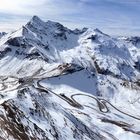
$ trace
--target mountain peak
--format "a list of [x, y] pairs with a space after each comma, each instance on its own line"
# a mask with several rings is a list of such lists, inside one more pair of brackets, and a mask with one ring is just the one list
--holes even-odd
[[47, 26], [52, 26], [50, 27], [55, 26], [64, 26], [60, 24], [60, 23], [49, 20], [47, 20], [47, 22], [44, 21], [37, 16], [35, 14], [28, 23], [32, 23], [42, 25], [43, 24]]
[[43, 22], [38, 16], [34, 15], [31, 19], [32, 22]]
[[39, 27], [44, 26], [45, 22], [42, 20], [37, 16], [33, 16], [29, 22], [25, 25], [28, 29], [29, 26], [29, 28], [33, 26], [38, 28]]
[[94, 29], [95, 32], [103, 34], [103, 32], [97, 28]]
[[99, 29], [97, 27], [96, 29], [95, 27], [94, 32], [101, 35], [109, 36], [110, 35], [106, 34]]

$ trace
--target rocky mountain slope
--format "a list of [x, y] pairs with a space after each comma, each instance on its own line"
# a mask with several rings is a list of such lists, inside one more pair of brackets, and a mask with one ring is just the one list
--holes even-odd
[[71, 30], [56, 22], [49, 21], [45, 22], [36, 16], [34, 16], [27, 24], [14, 32], [1, 35], [0, 42], [0, 139], [3, 140], [140, 140], [140, 80], [140, 37], [121, 37], [115, 38], [103, 33], [97, 29], [87, 29], [87, 28]]

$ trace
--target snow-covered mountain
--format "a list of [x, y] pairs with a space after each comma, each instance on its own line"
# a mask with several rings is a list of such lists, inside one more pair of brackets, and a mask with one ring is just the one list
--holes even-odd
[[115, 38], [103, 33], [97, 29], [87, 29], [87, 28], [71, 30], [56, 22], [49, 21], [45, 22], [36, 16], [34, 16], [28, 23], [19, 29], [11, 33], [0, 34], [0, 139], [5, 140], [89, 140], [140, 140], [140, 66], [140, 37], [121, 37]]
[[0, 38], [5, 35], [7, 34], [4, 32], [0, 32]]

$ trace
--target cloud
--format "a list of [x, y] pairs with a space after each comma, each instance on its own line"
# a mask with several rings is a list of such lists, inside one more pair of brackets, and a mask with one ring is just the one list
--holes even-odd
[[29, 15], [33, 14], [34, 11], [35, 13], [34, 8], [44, 6], [42, 5], [48, 1], [49, 3], [49, 0], [0, 0], [0, 12], [14, 14], [25, 15]]
[[106, 1], [115, 3], [128, 4], [136, 4], [140, 3], [140, 0], [116, 0], [118, 1], [114, 0], [106, 0]]
[[132, 31], [136, 32], [136, 30], [133, 30], [135, 25], [136, 29], [140, 28], [138, 23], [140, 22], [139, 16], [140, 8], [140, 0], [68, 0], [14, 0], [0, 0], [0, 29], [10, 30], [11, 27], [16, 28], [17, 28], [16, 23], [18, 27], [27, 22], [33, 15], [37, 15], [39, 16], [44, 20], [52, 20], [60, 22], [66, 26], [72, 27], [73, 28], [77, 26], [78, 27], [84, 27], [84, 26], [96, 28], [96, 27], [105, 30], [112, 32], [112, 28], [116, 31], [117, 29], [119, 33], [121, 28], [126, 30], [126, 27], [131, 34]]

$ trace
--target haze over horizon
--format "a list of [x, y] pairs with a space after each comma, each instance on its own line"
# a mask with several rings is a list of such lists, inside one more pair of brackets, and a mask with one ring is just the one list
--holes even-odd
[[139, 18], [140, 8], [140, 0], [85, 0], [73, 0], [69, 1], [65, 0], [39, 0], [41, 1], [35, 0], [23, 0], [25, 1], [17, 0], [12, 0], [14, 1], [6, 0], [0, 0], [0, 31], [7, 31], [5, 32], [11, 31], [17, 29], [26, 23], [33, 15], [37, 15], [38, 16], [45, 21], [50, 20], [59, 22], [70, 28], [78, 28], [87, 27], [98, 28], [104, 32], [109, 34], [116, 35], [139, 35], [140, 33], [140, 28], [139, 24], [140, 20]]

